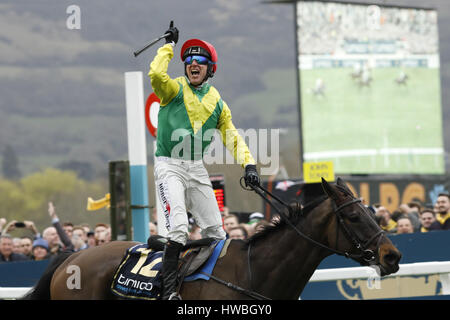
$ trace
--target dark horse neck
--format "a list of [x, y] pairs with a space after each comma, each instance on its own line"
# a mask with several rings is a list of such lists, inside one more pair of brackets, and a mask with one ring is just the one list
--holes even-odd
[[[250, 243], [251, 279], [251, 285], [253, 290], [272, 299], [298, 299], [305, 286], [322, 260], [331, 254], [331, 252], [316, 245], [300, 236], [290, 225], [282, 225], [275, 228], [256, 241]], [[329, 201], [325, 201], [315, 208], [304, 217], [301, 218], [297, 226], [305, 235], [323, 244], [327, 244], [327, 238], [326, 231], [330, 226], [330, 215], [332, 208]], [[320, 215], [317, 211], [321, 211]]]

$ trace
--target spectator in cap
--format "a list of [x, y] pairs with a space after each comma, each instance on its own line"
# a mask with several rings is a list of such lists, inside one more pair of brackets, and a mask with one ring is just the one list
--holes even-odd
[[262, 213], [258, 212], [254, 212], [249, 216], [249, 220], [248, 224], [253, 224], [258, 222], [264, 219], [264, 215]]
[[256, 233], [256, 227], [259, 222], [264, 221], [264, 216], [262, 213], [258, 212], [253, 212], [255, 213], [250, 214], [249, 218], [249, 222], [247, 224], [248, 228], [249, 227], [248, 231], [249, 237], [255, 233]]
[[32, 251], [32, 260], [38, 261], [47, 259], [50, 257], [48, 241], [42, 238], [38, 238], [33, 242]]

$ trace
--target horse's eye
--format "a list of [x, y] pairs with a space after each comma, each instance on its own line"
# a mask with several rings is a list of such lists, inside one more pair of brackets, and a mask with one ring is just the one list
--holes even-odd
[[353, 212], [348, 215], [348, 220], [353, 223], [355, 223], [359, 221], [360, 219], [359, 214], [355, 212]]

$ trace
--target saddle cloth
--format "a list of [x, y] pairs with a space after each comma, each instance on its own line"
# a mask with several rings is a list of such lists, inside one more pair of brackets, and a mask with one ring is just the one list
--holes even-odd
[[[162, 282], [160, 272], [162, 265], [162, 260], [163, 252], [155, 249], [147, 244], [138, 244], [128, 249], [115, 273], [111, 286], [111, 291], [116, 295], [122, 298], [140, 300], [155, 300], [160, 298]], [[219, 241], [215, 241], [209, 246], [205, 246], [189, 249], [181, 253], [180, 258], [179, 274], [184, 278], [183, 281], [192, 281], [200, 279], [209, 280], [209, 277], [199, 272], [211, 274], [218, 259], [226, 240]]]

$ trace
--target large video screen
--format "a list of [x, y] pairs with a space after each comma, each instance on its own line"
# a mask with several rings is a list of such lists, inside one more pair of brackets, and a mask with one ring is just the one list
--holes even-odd
[[335, 172], [341, 174], [441, 174], [445, 173], [442, 124], [438, 28], [436, 9], [405, 8], [362, 4], [350, 4], [315, 1], [302, 1], [297, 3], [298, 42], [303, 161], [333, 161]]

